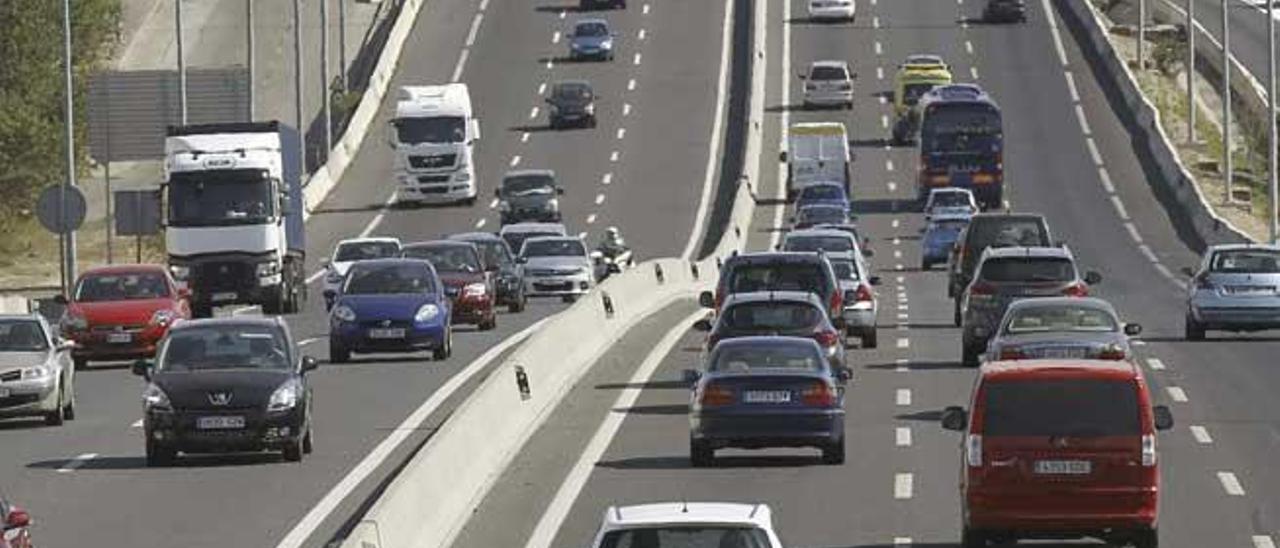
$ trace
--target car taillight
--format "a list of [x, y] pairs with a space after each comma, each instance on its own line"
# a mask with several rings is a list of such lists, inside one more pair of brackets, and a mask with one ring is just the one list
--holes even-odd
[[831, 298], [830, 309], [835, 313], [843, 309], [843, 296], [841, 291], [837, 288], [837, 290], [832, 292]]
[[995, 293], [995, 287], [989, 283], [983, 282], [978, 282], [971, 285], [969, 292], [971, 296], [977, 295], [984, 296], [989, 296]]
[[1088, 296], [1088, 286], [1082, 283], [1076, 283], [1066, 287], [1063, 291], [1063, 295], [1071, 297], [1084, 297]]
[[814, 406], [830, 407], [834, 405], [836, 399], [834, 387], [830, 383], [823, 381], [817, 381], [810, 387], [804, 390], [801, 395], [801, 400], [805, 405]]
[[713, 384], [708, 384], [703, 388], [700, 400], [701, 405], [705, 407], [710, 407], [730, 405], [734, 403], [734, 394], [732, 390], [724, 386]]
[[839, 335], [834, 331], [828, 331], [825, 330], [815, 333], [815, 339], [822, 347], [832, 347], [839, 343]]
[[1127, 358], [1127, 354], [1121, 346], [1114, 344], [1110, 344], [1102, 348], [1102, 349], [1098, 356], [1098, 359], [1107, 360], [1123, 360]]
[[1142, 436], [1141, 441], [1141, 450], [1142, 466], [1147, 467], [1154, 467], [1157, 461], [1156, 440], [1154, 434], [1147, 434]]
[[1022, 351], [1020, 347], [1014, 346], [1006, 346], [1001, 349], [999, 356], [999, 360], [1017, 360], [1026, 359], [1026, 355]]
[[978, 434], [969, 434], [966, 438], [966, 461], [968, 466], [973, 467], [981, 467], [983, 463], [982, 448], [982, 436]]
[[873, 300], [873, 295], [869, 286], [865, 284], [860, 284], [856, 292], [856, 300], [859, 302], [868, 302]]

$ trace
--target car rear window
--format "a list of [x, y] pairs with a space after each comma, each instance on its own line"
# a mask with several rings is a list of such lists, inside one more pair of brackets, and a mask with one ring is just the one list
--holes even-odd
[[601, 542], [601, 548], [773, 548], [765, 532], [756, 528], [721, 526], [684, 527], [667, 526], [663, 527], [629, 529], [607, 532]]
[[810, 206], [800, 210], [798, 214], [798, 220], [815, 224], [822, 223], [841, 223], [848, 220], [846, 210], [838, 206], [824, 207]]
[[840, 280], [849, 280], [856, 281], [860, 280], [858, 271], [852, 260], [846, 259], [832, 259], [830, 262], [837, 279]]
[[813, 185], [802, 190], [799, 199], [802, 202], [806, 201], [839, 200], [844, 199], [844, 192], [842, 187], [834, 185]]
[[1032, 219], [975, 219], [971, 228], [967, 243], [970, 248], [977, 252], [992, 246], [1000, 247], [1019, 246], [1050, 246], [1048, 235], [1039, 221]]
[[1055, 332], [1113, 332], [1118, 330], [1117, 322], [1108, 310], [1098, 308], [1063, 305], [1061, 306], [1044, 306], [1024, 307], [1013, 311], [1005, 332], [1012, 333]]
[[1076, 275], [1073, 263], [1069, 259], [1053, 257], [1004, 257], [989, 259], [983, 262], [981, 268], [980, 279], [992, 282], [1062, 282], [1074, 280]]
[[785, 240], [784, 251], [805, 252], [812, 252], [823, 251], [834, 253], [854, 251], [856, 246], [848, 236], [833, 236], [829, 235], [819, 236], [798, 236], [790, 237]]
[[1251, 249], [1220, 251], [1214, 254], [1211, 264], [1211, 270], [1215, 272], [1230, 273], [1254, 273], [1261, 274], [1280, 273], [1280, 253], [1271, 250]]
[[987, 436], [1059, 436], [1086, 437], [1140, 435], [1141, 431], [1136, 382], [1127, 380], [1084, 379], [1030, 379], [991, 382], [985, 383], [984, 412], [982, 433]]
[[792, 331], [814, 327], [824, 316], [825, 312], [803, 302], [766, 301], [768, 302], [753, 302], [737, 304], [726, 310], [721, 321], [731, 329], [752, 331], [763, 330]]
[[351, 295], [370, 294], [412, 294], [429, 293], [434, 291], [434, 284], [429, 268], [420, 264], [387, 264], [364, 266], [369, 263], [357, 263], [348, 276], [342, 293]]
[[824, 359], [820, 352], [813, 347], [794, 344], [753, 344], [747, 345], [738, 345], [726, 348], [722, 346], [717, 348], [708, 366], [708, 371], [745, 373], [755, 370], [771, 370], [784, 369], [814, 371], [820, 370]]
[[971, 205], [971, 199], [969, 193], [950, 191], [948, 192], [934, 192], [930, 203], [932, 207], [958, 207]]
[[828, 282], [820, 265], [815, 262], [791, 262], [787, 263], [743, 264], [734, 268], [728, 280], [727, 289], [729, 293], [740, 293], [760, 291], [803, 291], [821, 294], [827, 292]]
[[848, 78], [848, 74], [843, 67], [827, 66], [814, 66], [810, 74], [810, 78], [814, 80], [844, 80]]

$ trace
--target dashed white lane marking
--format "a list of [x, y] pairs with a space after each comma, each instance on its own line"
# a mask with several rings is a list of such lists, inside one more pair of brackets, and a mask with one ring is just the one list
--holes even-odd
[[610, 162], [617, 162], [619, 159], [620, 155], [619, 151], [615, 150], [611, 152], [610, 157]]
[[1255, 548], [1275, 548], [1275, 544], [1270, 536], [1266, 535], [1253, 535], [1251, 538], [1253, 544]]
[[1184, 390], [1181, 387], [1173, 386], [1171, 387], [1167, 387], [1166, 390], [1172, 400], [1176, 402], [1187, 402], [1188, 398]]
[[912, 430], [908, 427], [897, 427], [895, 431], [895, 445], [899, 447], [908, 447], [912, 445]]
[[623, 108], [623, 115], [624, 117], [629, 115], [631, 111], [631, 105], [628, 103], [624, 103]]
[[500, 202], [499, 198], [494, 198], [490, 203], [489, 208], [492, 209], [496, 209]]
[[1145, 244], [1140, 244], [1138, 247], [1139, 251], [1148, 259], [1148, 261], [1154, 264], [1160, 264], [1159, 260], [1149, 246]]
[[475, 224], [475, 228], [478, 229], [483, 228], [487, 223], [487, 219], [485, 218], [480, 218]]
[[1105, 190], [1110, 194], [1115, 194], [1115, 188], [1112, 182], [1108, 171], [1103, 167], [1099, 167], [1099, 176]]
[[913, 542], [912, 537], [894, 537], [893, 541], [893, 545], [896, 547], [900, 546], [905, 547], [912, 546]]
[[616, 133], [616, 137], [619, 141], [625, 137], [626, 128], [619, 128]]
[[880, 20], [878, 16], [873, 16], [873, 28], [877, 28], [876, 29], [880, 28]]
[[594, 224], [594, 223], [597, 219], [597, 215], [593, 213], [594, 214], [589, 214], [587, 218], [586, 219], [586, 223], [589, 224]]
[[894, 164], [892, 160], [886, 160], [885, 163], [885, 167], [886, 171], [894, 171]]
[[900, 320], [904, 320], [904, 321], [909, 319], [909, 314], [904, 313], [900, 313], [898, 314], [897, 315], [897, 319]]
[[971, 66], [970, 69], [971, 79], [975, 80], [979, 79], [978, 71], [976, 67]]
[[1128, 221], [1130, 218], [1126, 208], [1118, 196], [1114, 194], [1110, 196], [1110, 200], [1117, 213], [1122, 220]]
[[901, 250], [895, 249], [894, 252], [894, 257], [895, 259], [899, 259], [903, 256]]
[[1103, 165], [1103, 160], [1096, 144], [1093, 139], [1090, 137], [1086, 139], [1086, 145], [1092, 160], [1097, 166]]
[[1080, 102], [1080, 98], [1074, 77], [1072, 71], [1065, 71], [1064, 74], [1072, 101], [1076, 103]]
[[530, 119], [538, 118], [537, 117], [540, 111], [540, 107], [535, 106], [533, 108], [532, 106], [529, 116]]
[[[1078, 123], [1080, 126], [1084, 135], [1089, 136], [1091, 135], [1091, 130], [1086, 116], [1081, 105], [1078, 102], [1075, 106], [1075, 111]], [[1102, 164], [1101, 160], [1095, 155], [1095, 164], [1100, 165]]]
[[881, 94], [878, 98], [881, 105], [886, 105], [888, 104], [888, 100], [887, 96]]
[[1210, 444], [1214, 441], [1205, 427], [1198, 425], [1191, 425], [1189, 429], [1194, 439], [1201, 444]]
[[608, 185], [612, 183], [613, 178], [613, 174], [610, 172], [606, 173], [602, 176], [601, 183], [604, 185]]
[[650, 9], [650, 5], [646, 3], [646, 4], [643, 5], [642, 10], [642, 14], [648, 15], [647, 14], [649, 13]]
[[539, 96], [544, 95], [547, 87], [547, 83], [543, 82], [539, 84], [538, 91], [537, 93]]
[[647, 35], [646, 29], [640, 29], [638, 32], [638, 39], [643, 41], [646, 37], [646, 33]]
[[[901, 239], [897, 237], [893, 237], [892, 243], [895, 247], [901, 245]], [[898, 280], [899, 285], [901, 288], [902, 281], [902, 277], [899, 275]], [[891, 189], [897, 184], [890, 182], [889, 184]]]
[[516, 155], [511, 158], [510, 163], [509, 162], [510, 167], [515, 167], [520, 164], [521, 160], [521, 156], [520, 155]]
[[548, 59], [544, 67], [548, 70], [552, 70], [554, 67], [554, 62], [555, 61]]
[[1140, 244], [1144, 242], [1141, 236], [1138, 232], [1135, 225], [1131, 222], [1125, 222], [1124, 225], [1126, 229], [1129, 233], [1134, 242]]
[[641, 53], [636, 53], [633, 57], [633, 65], [640, 65], [641, 63], [642, 57]]
[[461, 52], [451, 77], [451, 82], [455, 83], [459, 82], [469, 55], [469, 49], [464, 48]]
[[560, 43], [559, 42], [561, 38], [561, 32], [559, 31], [555, 31], [553, 35], [552, 42], [554, 44]]
[[892, 228], [898, 228], [901, 222], [897, 219], [892, 219], [891, 224]]
[[897, 341], [897, 348], [904, 349], [909, 347], [910, 342], [908, 338], [899, 338]]
[[144, 425], [144, 420], [142, 419], [138, 419], [138, 420], [134, 422], [130, 425], [132, 429], [133, 428], [142, 428]]
[[602, 204], [605, 200], [605, 195], [602, 193], [600, 193], [596, 195], [594, 202], [597, 206], [598, 205]]
[[69, 473], [81, 467], [89, 461], [97, 457], [97, 453], [86, 453], [78, 456], [65, 463], [61, 468], [57, 469], [57, 473]]
[[561, 10], [559, 14], [559, 18], [563, 20], [564, 19], [565, 19], [567, 15], [567, 11], [565, 10]]
[[489, 3], [489, 0], [482, 0], [479, 6], [479, 11], [483, 12], [484, 11], [486, 10]]
[[972, 55], [974, 53], [974, 49], [972, 44], [971, 41], [966, 40], [965, 43], [965, 48], [967, 53]]
[[889, 123], [888, 116], [886, 115], [882, 115], [881, 118], [882, 128], [888, 128]]
[[898, 282], [900, 284], [904, 282], [905, 280], [905, 276], [900, 275], [896, 277], [896, 282]]
[[912, 403], [912, 394], [910, 389], [901, 388], [896, 390], [895, 399], [895, 404], [898, 406], [910, 406]]
[[903, 264], [899, 263], [895, 265], [895, 270], [900, 271], [905, 270], [905, 266]]
[[909, 370], [908, 363], [909, 365], [909, 360], [905, 358], [900, 358], [895, 361], [895, 372], [906, 372]]
[[1166, 369], [1166, 365], [1160, 359], [1154, 358], [1150, 358], [1146, 360], [1148, 365], [1150, 369], [1158, 371]]
[[1231, 472], [1219, 471], [1217, 474], [1218, 479], [1228, 495], [1237, 496], [1245, 496], [1245, 491], [1235, 474]]
[[881, 42], [877, 41], [874, 44], [875, 55], [882, 55], [882, 47]]
[[908, 304], [906, 303], [899, 303], [897, 306], [898, 309], [904, 311], [909, 310]]
[[894, 498], [901, 500], [912, 498], [913, 492], [913, 475], [910, 473], [896, 473], [894, 480]]
[[896, 182], [890, 181], [886, 183], [887, 190], [892, 193], [896, 191], [897, 186]]
[[531, 134], [527, 132], [523, 132], [521, 136], [521, 141], [522, 143], [526, 143], [529, 139]]
[[636, 80], [634, 79], [630, 79], [627, 87], [628, 91], [632, 91], [635, 89], [636, 85]]
[[877, 75], [877, 79], [884, 79], [884, 72], [883, 67], [877, 67], [876, 71]]
[[[474, 17], [465, 42], [466, 47], [470, 47], [474, 45], [483, 16], [483, 13], [477, 13]], [[558, 38], [559, 32], [556, 33]]]

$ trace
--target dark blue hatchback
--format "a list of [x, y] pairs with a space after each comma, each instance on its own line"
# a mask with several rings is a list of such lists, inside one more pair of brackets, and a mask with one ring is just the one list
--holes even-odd
[[330, 358], [335, 364], [349, 361], [351, 353], [407, 352], [430, 350], [434, 359], [441, 360], [450, 357], [452, 348], [452, 312], [450, 301], [434, 268], [428, 261], [417, 259], [381, 259], [356, 263], [352, 266], [330, 313]]
[[958, 240], [960, 234], [968, 224], [969, 216], [940, 216], [932, 219], [923, 231], [921, 257], [921, 270], [928, 270], [934, 265], [948, 262], [952, 248]]

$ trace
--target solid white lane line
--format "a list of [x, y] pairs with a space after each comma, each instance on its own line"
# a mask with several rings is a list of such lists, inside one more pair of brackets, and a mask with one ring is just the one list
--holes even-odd
[[650, 379], [663, 360], [682, 339], [690, 323], [705, 316], [705, 311], [695, 311], [666, 333], [635, 371], [626, 388], [621, 391], [611, 406], [611, 410], [601, 423], [541, 515], [524, 548], [549, 548], [565, 521], [595, 467], [618, 432], [627, 414], [625, 410], [634, 406], [643, 389], [638, 388]]
[[1146, 244], [1140, 244], [1138, 247], [1139, 251], [1153, 264], [1159, 264], [1159, 260], [1154, 253], [1150, 247]]
[[1141, 236], [1138, 232], [1135, 225], [1131, 222], [1125, 222], [1124, 225], [1126, 229], [1129, 233], [1134, 242], [1140, 244], [1144, 242]]
[[597, 194], [594, 201], [596, 205], [598, 205], [602, 204], [605, 200], [605, 195], [602, 193], [598, 193], [600, 194]]
[[627, 87], [628, 91], [633, 91], [636, 87], [636, 80], [633, 78], [628, 81], [628, 83]]
[[510, 167], [515, 167], [520, 164], [521, 160], [521, 156], [520, 155], [516, 155], [511, 158], [511, 159], [509, 163]]
[[1245, 491], [1242, 485], [1234, 473], [1230, 472], [1218, 471], [1217, 476], [1222, 486], [1228, 495], [1237, 496], [1243, 496]]
[[613, 174], [610, 172], [606, 173], [602, 176], [601, 183], [604, 185], [608, 185], [612, 183], [613, 178]]
[[[721, 133], [724, 122], [726, 93], [728, 82], [729, 59], [731, 42], [731, 25], [734, 15], [734, 2], [725, 0], [725, 14], [721, 29], [721, 51], [716, 88], [715, 112], [708, 142], [709, 148], [704, 169], [703, 187], [698, 202], [693, 226], [685, 247], [680, 256], [686, 259], [692, 259], [695, 249], [701, 240], [708, 212], [717, 164], [720, 152]], [[766, 37], [761, 37], [761, 44], [765, 43]], [[790, 6], [789, 0], [783, 4]], [[790, 26], [783, 24], [784, 30]], [[767, 24], [762, 27], [767, 29]]]
[[1206, 428], [1199, 425], [1191, 425], [1189, 428], [1194, 439], [1201, 444], [1211, 444], [1213, 440]]
[[896, 473], [894, 480], [894, 498], [901, 500], [913, 498], [913, 474], [909, 473]]
[[[1086, 145], [1092, 160], [1097, 166], [1103, 165], [1103, 160], [1097, 146], [1091, 136], [1086, 139]], [[1086, 134], [1087, 132], [1087, 126], [1086, 129]]]
[[1166, 390], [1172, 400], [1176, 402], [1187, 402], [1188, 398], [1185, 392], [1182, 388], [1176, 386], [1166, 387]]
[[561, 36], [561, 32], [559, 31], [555, 31], [553, 35], [552, 42], [554, 44], [558, 44], [560, 40]]
[[[909, 338], [899, 338], [897, 341], [897, 348], [908, 348], [910, 343]], [[899, 309], [905, 309], [905, 305], [899, 305]]]
[[511, 348], [521, 343], [545, 324], [552, 316], [540, 320], [493, 346], [451, 377], [397, 427], [393, 430], [315, 504], [276, 546], [276, 548], [299, 548], [351, 493], [372, 473], [379, 468], [404, 441], [417, 432], [421, 426], [433, 413], [476, 375], [485, 369], [488, 364]]
[[467, 60], [469, 55], [469, 49], [464, 48], [461, 52], [456, 64], [451, 78], [451, 82], [456, 83], [460, 81]]
[[897, 427], [895, 430], [895, 445], [899, 447], [908, 447], [912, 445], [912, 430], [908, 427]]
[[1122, 220], [1128, 221], [1130, 217], [1123, 203], [1118, 196], [1114, 194], [1110, 196], [1110, 200], [1117, 213]]
[[971, 77], [974, 81], [975, 80], [979, 79], [977, 68], [971, 65], [970, 70]]
[[1251, 540], [1255, 548], [1275, 548], [1275, 544], [1270, 536], [1266, 535], [1252, 535]]
[[586, 219], [586, 223], [589, 224], [594, 224], [594, 223], [597, 219], [597, 215], [593, 213], [594, 214], [589, 214], [587, 218]]
[[620, 140], [625, 138], [626, 129], [624, 128], [619, 128], [616, 133], [616, 139]]
[[1150, 369], [1158, 371], [1167, 369], [1162, 360], [1155, 358], [1150, 358], [1146, 360], [1148, 365]]
[[972, 44], [971, 41], [967, 40], [965, 42], [965, 48], [967, 53], [971, 55], [974, 53], [974, 49]]
[[[1080, 126], [1084, 135], [1089, 136], [1091, 135], [1091, 130], [1081, 104], [1077, 103], [1075, 106], [1075, 111], [1079, 126]], [[1101, 158], [1095, 155], [1094, 158], [1095, 164], [1100, 165], [1102, 164]]]
[[1108, 172], [1105, 167], [1099, 167], [1099, 176], [1105, 190], [1110, 194], [1115, 194], [1115, 188], [1110, 177]]
[[1074, 103], [1078, 103], [1080, 99], [1072, 71], [1064, 71], [1065, 78], [1066, 80], [1071, 98]]
[[65, 463], [61, 468], [57, 469], [57, 473], [69, 473], [81, 467], [89, 461], [97, 457], [97, 453], [86, 453], [78, 456]]
[[620, 155], [619, 151], [615, 150], [610, 152], [610, 162], [618, 162]]
[[1061, 35], [1059, 29], [1057, 19], [1048, 0], [1041, 0], [1042, 6], [1042, 13], [1046, 13], [1057, 56], [1060, 62], [1061, 66], [1066, 67], [1068, 63]]
[[487, 219], [485, 218], [480, 218], [475, 224], [475, 228], [479, 229], [484, 227], [487, 223]]
[[895, 405], [900, 406], [908, 406], [912, 405], [912, 393], [910, 389], [901, 388], [896, 390], [895, 399]]
[[[477, 13], [474, 17], [466, 39], [465, 45], [469, 48], [474, 45], [483, 16], [483, 13]], [[559, 34], [557, 31], [557, 38]]]
[[641, 53], [636, 53], [633, 58], [633, 65], [640, 65], [641, 63], [642, 57]]

